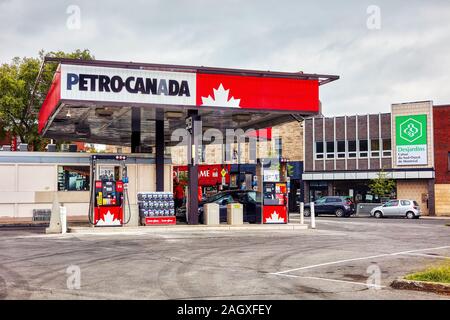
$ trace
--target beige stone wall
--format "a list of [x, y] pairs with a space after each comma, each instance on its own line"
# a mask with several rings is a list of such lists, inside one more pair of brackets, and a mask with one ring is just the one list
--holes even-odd
[[279, 130], [279, 135], [282, 139], [282, 143], [283, 157], [287, 158], [291, 161], [303, 161], [303, 123], [299, 124], [296, 120], [279, 126], [275, 126], [273, 129]]
[[131, 148], [129, 147], [124, 146], [106, 145], [105, 148], [105, 152], [108, 153], [131, 153]]
[[[395, 168], [412, 168], [416, 167], [422, 168], [427, 167], [431, 168], [434, 167], [433, 135], [433, 105], [432, 101], [425, 101], [423, 102], [418, 102], [395, 104], [391, 105], [392, 121], [391, 131], [392, 137], [392, 144], [393, 166]], [[419, 114], [427, 114], [427, 141], [428, 163], [427, 165], [405, 166], [397, 166], [396, 141], [396, 128], [395, 117], [405, 115], [416, 115]]]
[[[282, 149], [283, 157], [287, 158], [291, 161], [303, 161], [303, 124], [299, 124], [296, 120], [279, 126], [274, 126], [272, 130], [272, 137], [279, 136], [282, 140]], [[225, 163], [225, 160], [222, 155], [222, 145], [213, 144], [205, 147], [206, 156], [205, 163], [212, 164], [218, 164]], [[185, 165], [187, 161], [187, 148], [183, 146], [169, 147], [169, 152], [172, 158], [172, 163], [175, 165]], [[262, 141], [257, 143], [257, 158], [264, 158], [268, 157], [274, 153], [274, 139], [271, 141]], [[249, 158], [249, 147], [247, 142], [242, 147], [241, 163], [250, 163]], [[231, 150], [237, 149], [237, 144], [232, 144]], [[236, 161], [232, 161], [229, 163], [237, 163]]]
[[428, 215], [429, 211], [425, 202], [422, 202], [422, 194], [428, 194], [428, 180], [397, 180], [397, 199], [408, 199], [417, 201], [419, 204], [423, 215]]
[[435, 184], [435, 212], [437, 216], [450, 216], [450, 184]]

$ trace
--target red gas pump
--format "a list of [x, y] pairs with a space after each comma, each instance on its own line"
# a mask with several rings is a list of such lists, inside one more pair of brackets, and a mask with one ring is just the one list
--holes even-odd
[[288, 223], [288, 210], [287, 191], [288, 193], [287, 183], [283, 181], [279, 163], [280, 163], [278, 159], [260, 159], [259, 169], [261, 181], [260, 180], [261, 192], [263, 197], [262, 202], [262, 222], [265, 224], [283, 224]]
[[263, 182], [263, 223], [287, 223], [287, 196], [286, 198], [287, 190], [287, 186], [285, 182]]
[[95, 180], [93, 189], [91, 187], [90, 218], [90, 222], [95, 226], [121, 226], [127, 223], [124, 218], [125, 206], [126, 200], [128, 199], [127, 190], [128, 179], [125, 164], [126, 156], [96, 155], [91, 157], [91, 182], [96, 176], [96, 166], [98, 160], [116, 160], [121, 162], [122, 172], [122, 180], [115, 180], [114, 174], [104, 174]]
[[122, 180], [115, 181], [101, 180], [97, 180], [95, 183], [95, 194], [94, 217], [93, 221], [95, 226], [119, 226], [123, 225], [123, 188], [123, 184]]

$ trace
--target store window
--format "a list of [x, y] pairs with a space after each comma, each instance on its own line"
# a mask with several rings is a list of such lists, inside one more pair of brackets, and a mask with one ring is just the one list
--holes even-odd
[[368, 140], [359, 140], [359, 157], [362, 158], [367, 158], [368, 156]]
[[345, 158], [346, 151], [345, 148], [345, 141], [337, 141], [337, 157], [340, 158]]
[[322, 142], [316, 142], [316, 146], [315, 144], [316, 150], [315, 149], [316, 154], [316, 156], [315, 154], [316, 159], [323, 159], [324, 155], [324, 143]]
[[356, 156], [356, 141], [354, 140], [350, 140], [352, 141], [348, 141], [348, 157], [351, 158], [355, 158]]
[[282, 157], [282, 138], [275, 138], [275, 150], [278, 157]]
[[329, 159], [333, 159], [335, 154], [334, 155], [335, 150], [334, 149], [335, 145], [334, 147], [334, 142], [326, 142], [326, 149], [327, 147], [326, 154], [326, 158]]
[[89, 191], [90, 170], [90, 166], [58, 166], [58, 191]]
[[371, 157], [379, 157], [380, 155], [380, 140], [378, 139], [372, 139], [371, 142], [371, 152], [370, 150]]
[[391, 139], [383, 139], [382, 142], [383, 149], [382, 153], [383, 157], [390, 157], [391, 155]]

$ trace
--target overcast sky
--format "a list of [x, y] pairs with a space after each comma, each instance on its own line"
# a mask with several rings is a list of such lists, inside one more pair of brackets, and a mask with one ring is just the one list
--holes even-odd
[[[435, 104], [450, 103], [450, 0], [424, 1], [420, 0], [400, 1], [361, 0], [347, 1], [226, 1], [201, 0], [177, 1], [164, 0], [142, 1], [98, 1], [0, 0], [0, 62], [8, 62], [13, 56], [36, 56], [40, 49], [68, 51], [87, 48], [99, 59], [260, 69], [279, 71], [302, 71], [312, 73], [337, 74], [341, 79], [320, 88], [324, 115], [388, 112], [391, 103], [433, 99]], [[77, 5], [80, 10], [80, 29], [74, 22], [75, 15], [66, 13], [69, 5]], [[369, 5], [376, 5], [380, 10], [380, 21], [376, 15]]]

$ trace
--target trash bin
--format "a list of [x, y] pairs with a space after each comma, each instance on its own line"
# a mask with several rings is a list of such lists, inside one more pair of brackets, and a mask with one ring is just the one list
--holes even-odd
[[243, 205], [239, 203], [231, 203], [227, 205], [227, 223], [230, 225], [242, 225], [243, 223]]
[[219, 205], [215, 203], [206, 203], [208, 204], [204, 204], [204, 212], [203, 221], [205, 225], [216, 225], [220, 224], [220, 212]]
[[60, 212], [61, 230], [62, 228], [61, 233], [64, 234], [67, 232], [67, 208], [63, 206], [60, 206]]

